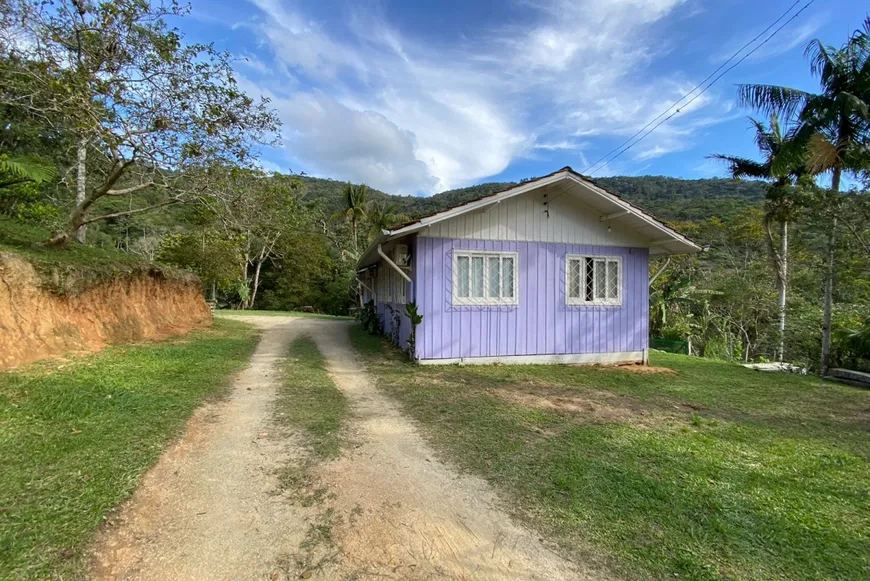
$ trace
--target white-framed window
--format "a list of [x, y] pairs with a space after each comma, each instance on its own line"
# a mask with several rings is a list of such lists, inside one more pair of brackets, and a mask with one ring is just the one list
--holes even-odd
[[470, 251], [453, 250], [452, 265], [453, 304], [478, 306], [497, 305], [518, 305], [518, 254], [514, 252]]
[[590, 256], [569, 254], [566, 258], [566, 304], [571, 305], [609, 305], [614, 306], [622, 304], [622, 282], [623, 276], [622, 257], [614, 256]]

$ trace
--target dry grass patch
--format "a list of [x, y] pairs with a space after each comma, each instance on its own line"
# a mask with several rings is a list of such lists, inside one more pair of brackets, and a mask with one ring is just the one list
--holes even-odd
[[657, 374], [676, 375], [677, 373], [675, 370], [665, 367], [646, 365], [628, 364], [626, 365], [616, 365], [611, 367], [619, 370], [642, 375]]
[[492, 394], [509, 403], [536, 409], [570, 414], [576, 421], [592, 423], [625, 422], [635, 426], [647, 426], [659, 424], [672, 417], [651, 409], [643, 404], [628, 397], [610, 396], [603, 394], [592, 396], [569, 389], [554, 387], [522, 387], [514, 389], [501, 388], [490, 390]]

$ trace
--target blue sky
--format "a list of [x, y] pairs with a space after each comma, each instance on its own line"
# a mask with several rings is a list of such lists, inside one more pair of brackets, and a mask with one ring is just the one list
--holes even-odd
[[[508, 181], [545, 174], [568, 164], [580, 172], [653, 119], [785, 11], [795, 0], [447, 0], [441, 2], [286, 0], [193, 0], [192, 14], [178, 23], [190, 41], [209, 41], [241, 58], [236, 67], [240, 82], [248, 93], [270, 97], [282, 120], [282, 147], [263, 151], [263, 167], [365, 183], [391, 193], [424, 195], [486, 181]], [[746, 111], [735, 107], [735, 83], [770, 83], [815, 89], [801, 52], [812, 37], [840, 46], [864, 18], [869, 8], [854, 0], [818, 0], [768, 43], [665, 125], [595, 175], [663, 175], [690, 178], [724, 175], [722, 166], [706, 157], [715, 152], [754, 156]]]

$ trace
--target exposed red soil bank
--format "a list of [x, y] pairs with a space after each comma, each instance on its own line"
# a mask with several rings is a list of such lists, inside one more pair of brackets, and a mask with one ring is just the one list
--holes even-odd
[[29, 262], [7, 253], [0, 253], [0, 370], [71, 352], [98, 351], [107, 345], [179, 335], [211, 323], [211, 312], [202, 297], [200, 285], [194, 277], [167, 277], [158, 270], [122, 276], [100, 283], [77, 294], [59, 295], [46, 289], [35, 269]]

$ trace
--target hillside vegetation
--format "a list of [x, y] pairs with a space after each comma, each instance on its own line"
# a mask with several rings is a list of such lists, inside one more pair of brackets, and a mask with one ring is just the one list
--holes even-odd
[[[635, 177], [610, 177], [593, 179], [595, 183], [663, 219], [676, 220], [701, 220], [711, 217], [730, 218], [750, 206], [759, 204], [765, 197], [764, 184], [755, 180], [711, 179], [688, 180], [661, 176], [639, 176]], [[416, 217], [430, 214], [498, 192], [514, 186], [515, 182], [488, 182], [482, 184], [445, 191], [429, 197], [395, 196], [369, 188], [369, 199], [385, 201], [396, 205], [398, 211]], [[333, 213], [339, 211], [343, 205], [342, 190], [347, 183], [335, 180], [303, 176], [301, 180], [305, 187], [307, 200], [321, 200], [328, 212]]]

